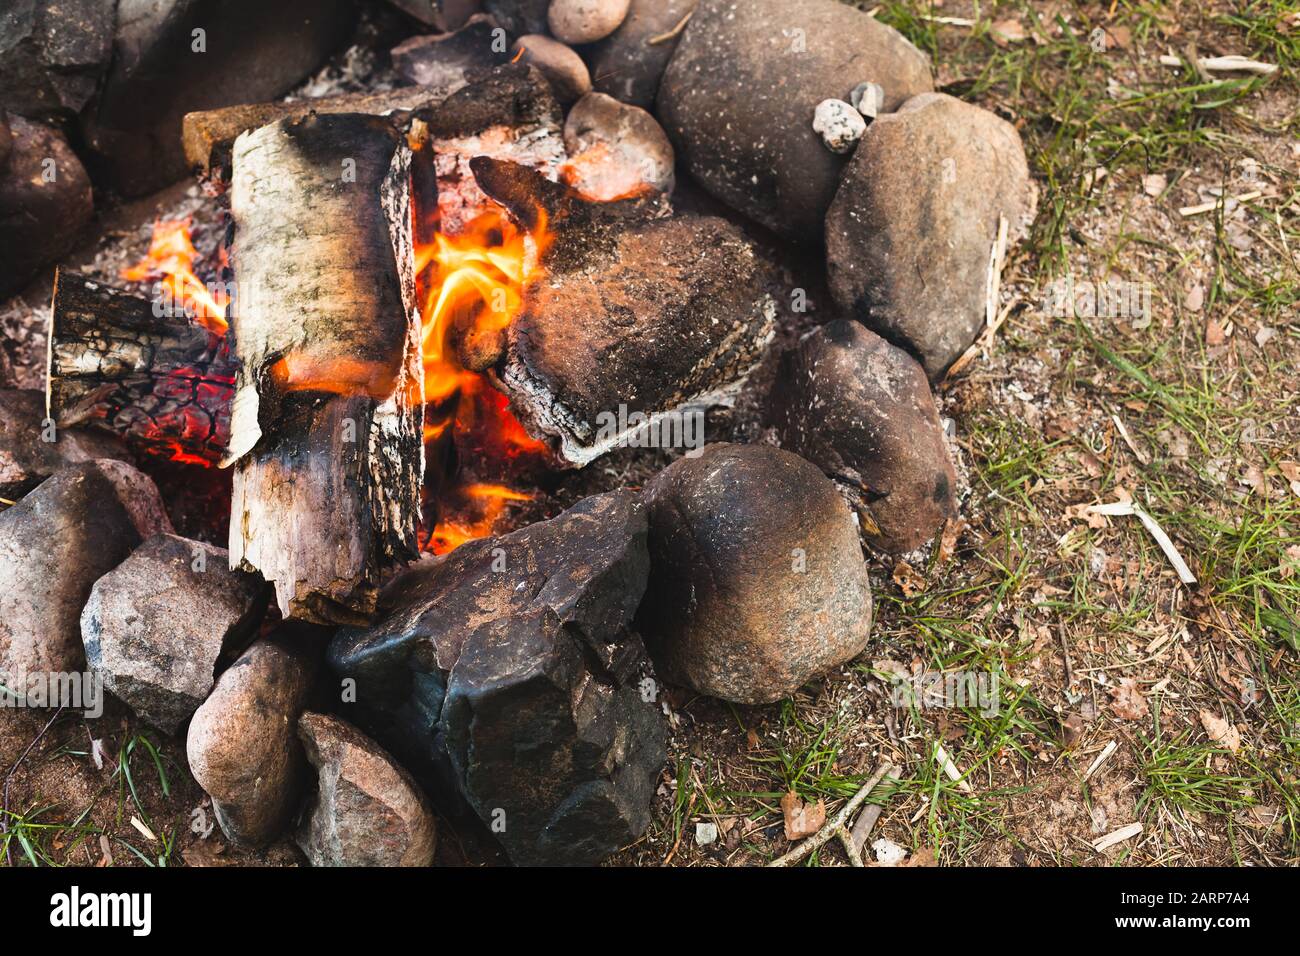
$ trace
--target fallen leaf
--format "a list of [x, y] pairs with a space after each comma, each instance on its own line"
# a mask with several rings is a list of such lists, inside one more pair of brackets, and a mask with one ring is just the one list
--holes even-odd
[[1279, 578], [1286, 579], [1294, 575], [1300, 574], [1300, 545], [1292, 545], [1285, 549], [1283, 556], [1280, 563]]
[[1077, 744], [1082, 737], [1085, 727], [1085, 723], [1081, 715], [1077, 713], [1072, 713], [1062, 721], [1063, 739], [1064, 744], [1067, 748], [1071, 748]]
[[908, 860], [903, 865], [907, 867], [937, 867], [939, 864], [934, 850], [929, 847], [922, 847], [914, 852]]
[[1241, 747], [1241, 737], [1239, 731], [1231, 724], [1207, 710], [1201, 710], [1199, 716], [1201, 723], [1211, 740], [1221, 745], [1231, 753], [1236, 753]]
[[1117, 47], [1121, 49], [1128, 49], [1131, 44], [1131, 31], [1127, 26], [1119, 25], [1104, 28], [1106, 40], [1106, 47], [1109, 49]]
[[1085, 521], [1090, 528], [1097, 529], [1107, 528], [1108, 524], [1105, 516], [1094, 511], [1091, 503], [1086, 502], [1069, 506], [1065, 510], [1065, 517], [1070, 520]]
[[784, 831], [787, 840], [793, 841], [807, 837], [817, 832], [825, 822], [826, 813], [824, 801], [819, 800], [814, 804], [806, 804], [799, 797], [795, 791], [791, 790], [784, 795], [780, 802], [784, 817]]
[[1133, 720], [1144, 718], [1149, 712], [1148, 705], [1135, 678], [1122, 678], [1118, 687], [1109, 689], [1112, 697], [1112, 710], [1119, 718]]
[[1189, 311], [1196, 312], [1200, 311], [1204, 302], [1204, 286], [1197, 284], [1188, 290], [1184, 301], [1184, 305]]
[[1027, 38], [1027, 34], [1022, 23], [1018, 20], [1011, 18], [992, 23], [990, 30], [990, 34], [995, 43], [1001, 47], [1005, 47], [1012, 43], [1022, 42]]
[[968, 527], [968, 523], [963, 518], [956, 517], [947, 519], [942, 532], [937, 557], [938, 563], [942, 564], [947, 562], [955, 552], [958, 540], [962, 532]]
[[926, 583], [925, 578], [905, 561], [900, 559], [895, 562], [892, 579], [905, 596], [909, 598], [926, 590]]
[[1300, 463], [1288, 460], [1279, 462], [1278, 467], [1284, 478], [1286, 479], [1293, 494], [1300, 498]]

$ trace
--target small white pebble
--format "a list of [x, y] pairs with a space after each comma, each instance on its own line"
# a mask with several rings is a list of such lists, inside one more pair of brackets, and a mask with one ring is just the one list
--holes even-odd
[[836, 99], [826, 99], [816, 106], [813, 122], [813, 128], [821, 137], [826, 146], [835, 153], [843, 154], [851, 151], [866, 130], [866, 123], [861, 114], [845, 101]]

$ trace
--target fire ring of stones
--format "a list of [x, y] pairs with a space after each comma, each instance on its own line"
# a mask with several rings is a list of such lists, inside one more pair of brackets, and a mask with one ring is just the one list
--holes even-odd
[[[649, 826], [669, 747], [667, 685], [742, 705], [768, 705], [841, 668], [870, 646], [876, 559], [924, 549], [958, 513], [960, 482], [931, 388], [969, 350], [987, 318], [992, 268], [1033, 218], [1037, 200], [1017, 131], [997, 116], [935, 91], [928, 59], [891, 28], [837, 0], [391, 0], [420, 31], [391, 51], [396, 87], [268, 103], [314, 71], [352, 27], [344, 3], [247, 4], [274, 68], [256, 74], [214, 52], [197, 79], [168, 52], [205, 3], [177, 1], [175, 19], [84, 14], [77, 49], [53, 49], [39, 11], [18, 15], [0, 111], [0, 249], [6, 294], [67, 253], [93, 202], [82, 162], [49, 117], [84, 123], [77, 141], [128, 195], [193, 170], [225, 209], [219, 257], [196, 254], [184, 230], [156, 236], [158, 250], [115, 285], [66, 269], [57, 273], [49, 323], [46, 391], [0, 391], [0, 677], [82, 670], [162, 733], [184, 739], [190, 769], [230, 842], [256, 848], [290, 836], [310, 865], [430, 865], [440, 844], [439, 823], [494, 841], [513, 864], [594, 864], [639, 839]], [[229, 509], [192, 522], [195, 498], [153, 479], [159, 465], [222, 478]], [[824, 250], [824, 274], [800, 277], [796, 244]], [[54, 156], [68, 174], [39, 189], [40, 156]], [[159, 104], [143, 126], [136, 102]]]

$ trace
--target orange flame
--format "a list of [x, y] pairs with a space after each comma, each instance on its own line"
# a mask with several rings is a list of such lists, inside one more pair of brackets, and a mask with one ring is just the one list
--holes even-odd
[[427, 547], [437, 554], [445, 554], [467, 542], [491, 535], [496, 529], [497, 524], [505, 509], [506, 503], [532, 500], [533, 496], [502, 485], [475, 483], [459, 487], [454, 494], [463, 502], [479, 512], [476, 518], [447, 519], [440, 521], [431, 536]]
[[[454, 409], [440, 421], [430, 421], [425, 428], [425, 442], [442, 437], [450, 427], [461, 433], [487, 434], [510, 458], [522, 453], [545, 453], [547, 445], [532, 438], [509, 411], [507, 397], [489, 387], [481, 376], [464, 368], [454, 344], [453, 331], [464, 341], [480, 338], [488, 339], [506, 330], [521, 311], [523, 287], [538, 274], [540, 258], [548, 241], [545, 214], [539, 211], [538, 225], [530, 232], [523, 231], [500, 210], [496, 209], [481, 214], [456, 235], [436, 234], [432, 244], [416, 249], [417, 275], [431, 268], [422, 310], [422, 350], [424, 365], [426, 403], [432, 408], [454, 400]], [[532, 496], [500, 485], [470, 484], [453, 490], [447, 497], [479, 514], [475, 519], [443, 518], [430, 536], [429, 545], [435, 553], [447, 553], [466, 541], [493, 534], [508, 502], [531, 500]]]
[[215, 294], [192, 272], [197, 253], [190, 237], [191, 219], [159, 220], [154, 223], [150, 247], [144, 258], [133, 266], [123, 269], [120, 274], [123, 279], [135, 282], [158, 280], [174, 307], [193, 310], [195, 319], [215, 334], [224, 335], [228, 327], [225, 317], [227, 298], [219, 289]]

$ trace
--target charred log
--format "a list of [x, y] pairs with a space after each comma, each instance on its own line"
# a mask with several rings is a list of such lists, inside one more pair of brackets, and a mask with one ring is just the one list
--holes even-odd
[[183, 316], [159, 315], [152, 302], [72, 272], [60, 271], [56, 276], [48, 335], [47, 412], [59, 427], [87, 424], [117, 434], [137, 448], [178, 459], [214, 463], [221, 458], [227, 444], [237, 362], [229, 352], [228, 339]]
[[525, 168], [482, 157], [471, 163], [480, 187], [532, 231], [544, 223], [548, 234], [540, 278], [523, 291], [524, 306], [490, 362], [484, 359], [482, 343], [475, 343], [478, 366], [491, 365], [493, 378], [510, 397], [512, 410], [531, 432], [554, 439], [564, 460], [580, 466], [660, 425], [668, 415], [690, 408], [730, 403], [774, 336], [776, 272], [734, 226], [713, 217], [669, 217], [666, 204], [656, 197], [595, 204]]
[[371, 613], [382, 571], [419, 553], [416, 532], [424, 457], [421, 443], [423, 387], [415, 295], [410, 206], [410, 150], [385, 119], [361, 114], [332, 114], [280, 121], [239, 136], [233, 149], [231, 205], [235, 228], [231, 256], [239, 299], [233, 326], [240, 362], [226, 464], [235, 464], [230, 547], [232, 565], [260, 571], [275, 587], [282, 614], [321, 623], [357, 622]]

